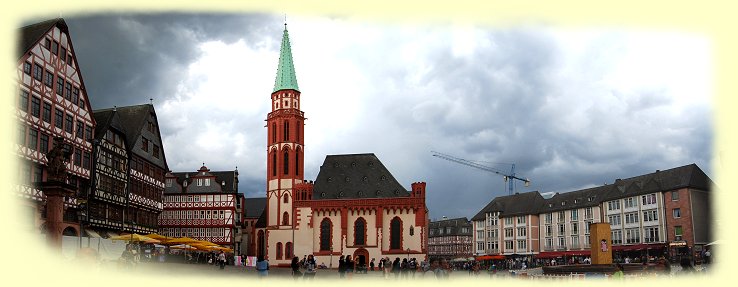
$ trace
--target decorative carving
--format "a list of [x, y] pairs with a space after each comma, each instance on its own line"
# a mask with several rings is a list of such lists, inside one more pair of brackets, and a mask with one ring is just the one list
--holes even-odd
[[63, 137], [55, 137], [53, 147], [46, 155], [48, 162], [48, 168], [47, 170], [48, 174], [47, 181], [67, 182], [67, 176], [66, 164], [70, 162], [72, 153], [71, 149], [68, 144], [65, 143]]

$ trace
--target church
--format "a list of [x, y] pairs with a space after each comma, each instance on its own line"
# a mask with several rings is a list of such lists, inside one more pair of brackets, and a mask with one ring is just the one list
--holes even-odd
[[377, 262], [382, 258], [415, 258], [423, 261], [427, 256], [428, 212], [425, 201], [425, 182], [412, 183], [409, 191], [397, 181], [376, 155], [371, 153], [327, 155], [315, 180], [304, 180], [304, 128], [306, 117], [300, 108], [301, 94], [297, 82], [287, 28], [285, 23], [275, 84], [271, 97], [271, 112], [266, 116], [267, 144], [266, 205], [253, 231], [256, 255], [266, 257], [273, 266], [289, 266], [292, 256], [314, 255], [317, 263], [336, 268], [340, 255], [351, 255], [357, 266], [366, 265], [373, 259]]

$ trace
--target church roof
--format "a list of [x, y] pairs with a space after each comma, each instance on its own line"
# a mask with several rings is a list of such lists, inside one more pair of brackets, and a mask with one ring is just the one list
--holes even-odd
[[299, 91], [292, 56], [288, 32], [285, 24], [281, 46], [279, 62], [273, 93], [280, 90], [292, 89], [298, 91]]
[[366, 154], [327, 155], [321, 167], [314, 186], [313, 196], [313, 200], [333, 199], [366, 198], [380, 198], [407, 197], [411, 195], [392, 175], [377, 157], [372, 153]]

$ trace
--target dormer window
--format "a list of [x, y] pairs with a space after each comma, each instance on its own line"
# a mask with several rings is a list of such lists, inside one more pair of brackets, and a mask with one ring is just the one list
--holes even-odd
[[553, 205], [554, 204], [550, 203], [549, 202], [548, 207], [553, 207]]
[[561, 203], [562, 206], [565, 206], [566, 204], [565, 200], [564, 202], [563, 200]]

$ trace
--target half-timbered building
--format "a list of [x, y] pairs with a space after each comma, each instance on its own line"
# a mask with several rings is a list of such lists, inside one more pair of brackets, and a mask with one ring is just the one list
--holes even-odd
[[92, 142], [95, 125], [82, 75], [77, 60], [68, 26], [63, 19], [58, 18], [23, 27], [19, 30], [20, 40], [19, 52], [15, 77], [17, 83], [16, 98], [17, 107], [13, 116], [17, 123], [15, 144], [13, 146], [15, 154], [20, 157], [18, 174], [19, 184], [14, 186], [14, 191], [18, 196], [27, 199], [26, 204], [33, 219], [32, 225], [38, 230], [45, 232], [44, 224], [46, 216], [43, 207], [46, 201], [45, 194], [32, 183], [45, 181], [48, 174], [47, 170], [48, 162], [45, 154], [51, 149], [54, 137], [61, 137], [72, 147], [72, 160], [67, 164], [68, 182], [79, 192], [74, 196], [66, 197], [64, 207], [64, 233], [68, 235], [77, 235], [79, 231], [77, 198], [85, 196], [89, 190], [90, 182]]
[[159, 218], [160, 231], [164, 236], [181, 237], [188, 237], [200, 240], [206, 240], [223, 246], [227, 246], [237, 251], [235, 239], [237, 224], [240, 220], [237, 216], [238, 186], [238, 171], [211, 171], [204, 164], [197, 172], [167, 172], [166, 177], [164, 200], [164, 210]]
[[327, 156], [314, 183], [304, 179], [304, 112], [300, 110], [301, 94], [296, 79], [288, 33], [285, 25], [275, 85], [271, 97], [271, 111], [267, 116], [267, 171], [266, 206], [256, 225], [256, 255], [268, 257], [270, 264], [288, 266], [293, 255], [313, 254], [318, 262], [331, 266], [337, 266], [339, 255], [352, 255], [358, 265], [367, 264], [372, 258], [395, 257], [415, 257], [419, 260], [425, 259], [427, 250], [427, 208], [425, 204], [425, 182], [413, 183], [410, 192], [401, 185], [374, 154], [331, 155]]
[[[168, 168], [162, 142], [155, 110], [153, 104], [143, 104], [134, 106], [116, 107], [109, 109], [96, 110], [95, 113], [114, 113], [118, 118], [124, 133], [126, 152], [128, 161], [127, 172], [128, 183], [125, 201], [122, 232], [151, 233], [159, 231], [157, 219], [163, 208], [164, 176]], [[106, 160], [98, 157], [98, 161]], [[101, 182], [97, 184], [105, 184]]]

